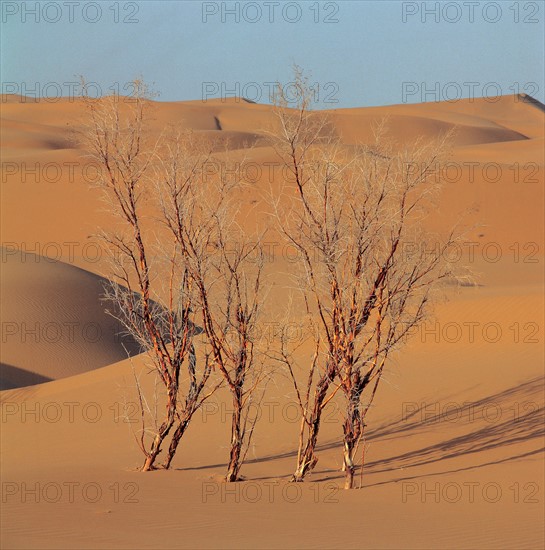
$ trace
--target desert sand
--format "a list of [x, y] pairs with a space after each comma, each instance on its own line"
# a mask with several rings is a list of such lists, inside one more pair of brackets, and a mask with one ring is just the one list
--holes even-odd
[[[227, 460], [230, 421], [228, 393], [218, 393], [195, 418], [169, 471], [137, 472], [143, 459], [132, 436], [135, 393], [132, 369], [144, 372], [144, 357], [128, 359], [100, 300], [106, 269], [92, 244], [93, 231], [112, 223], [82, 166], [87, 163], [73, 136], [82, 123], [80, 100], [37, 101], [19, 96], [2, 96], [1, 307], [2, 325], [1, 406], [2, 548], [541, 548], [545, 545], [544, 392], [544, 225], [545, 113], [542, 105], [518, 96], [374, 108], [342, 109], [330, 112], [336, 128], [347, 145], [369, 141], [373, 123], [387, 115], [391, 132], [400, 141], [432, 137], [455, 126], [457, 130], [451, 177], [442, 193], [438, 213], [430, 222], [434, 229], [448, 226], [461, 211], [472, 207], [481, 226], [466, 238], [471, 244], [461, 258], [473, 271], [479, 284], [463, 287], [437, 308], [436, 315], [392, 361], [369, 418], [367, 459], [362, 490], [342, 491], [341, 455], [338, 446], [339, 422], [334, 409], [323, 426], [317, 468], [304, 484], [289, 484], [299, 434], [287, 379], [269, 386], [243, 474], [247, 481], [231, 484], [221, 483]], [[260, 165], [274, 161], [274, 151], [265, 144], [262, 131], [272, 119], [271, 107], [234, 99], [155, 104], [155, 130], [173, 121], [226, 141], [234, 154], [245, 155]], [[257, 191], [244, 194], [248, 224], [254, 223], [262, 211]], [[279, 254], [271, 269], [281, 272], [286, 261]], [[265, 184], [265, 175], [255, 182], [256, 189]]]

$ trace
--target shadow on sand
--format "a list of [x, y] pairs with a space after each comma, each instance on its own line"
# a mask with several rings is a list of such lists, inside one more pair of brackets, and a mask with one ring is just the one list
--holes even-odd
[[[439, 442], [387, 457], [367, 462], [364, 469], [365, 481], [371, 475], [433, 464], [464, 456], [474, 455], [471, 465], [461, 468], [454, 468], [439, 472], [409, 476], [373, 483], [363, 483], [367, 487], [380, 485], [418, 478], [480, 468], [485, 466], [530, 458], [544, 451], [545, 421], [544, 397], [545, 381], [544, 377], [537, 377], [513, 387], [457, 407], [455, 419], [452, 408], [443, 407], [443, 412], [434, 416], [424, 409], [425, 403], [397, 420], [385, 423], [373, 429], [368, 428], [366, 442], [384, 442], [410, 436], [421, 435], [439, 426], [446, 437]], [[297, 450], [246, 460], [247, 465], [296, 457]], [[344, 478], [343, 472], [334, 472], [317, 469], [312, 477], [316, 482]], [[448, 437], [447, 425], [464, 423], [471, 429], [466, 434]], [[482, 453], [501, 448], [507, 452], [503, 458], [488, 461]], [[516, 447], [510, 454], [509, 448], [514, 445], [535, 440], [536, 448], [522, 452]], [[340, 441], [329, 441], [318, 446], [318, 453], [341, 447]], [[205, 470], [225, 467], [224, 463], [177, 469], [182, 471]], [[431, 399], [426, 403], [449, 403], [450, 397], [445, 400]], [[278, 479], [277, 475], [253, 479]]]

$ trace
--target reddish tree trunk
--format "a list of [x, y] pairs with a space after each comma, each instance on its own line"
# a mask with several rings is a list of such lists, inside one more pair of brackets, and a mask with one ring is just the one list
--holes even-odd
[[170, 387], [168, 391], [168, 395], [166, 419], [160, 427], [159, 430], [154, 439], [150, 450], [147, 456], [141, 471], [148, 471], [156, 469], [154, 463], [161, 451], [161, 445], [169, 433], [174, 423], [177, 399], [177, 387]]
[[243, 442], [242, 425], [241, 427], [242, 415], [242, 396], [240, 388], [236, 387], [233, 397], [232, 430], [231, 428], [231, 441], [230, 458], [228, 466], [228, 471], [226, 477], [226, 482], [233, 482], [239, 480], [239, 473], [241, 465], [240, 461]]
[[192, 415], [188, 415], [180, 421], [173, 435], [169, 448], [167, 457], [163, 465], [164, 469], [169, 469], [172, 461], [177, 450], [178, 445], [186, 430], [189, 424]]
[[343, 441], [344, 446], [343, 457], [343, 462], [345, 474], [345, 489], [352, 489], [354, 485], [354, 476], [356, 467], [354, 463], [354, 454], [360, 437], [362, 426], [361, 416], [359, 408], [359, 395], [351, 400], [348, 406], [347, 416], [343, 425], [344, 436]]

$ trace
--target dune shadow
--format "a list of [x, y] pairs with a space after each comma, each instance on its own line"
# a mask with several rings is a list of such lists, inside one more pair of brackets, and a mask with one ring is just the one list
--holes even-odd
[[531, 96], [527, 94], [523, 93], [524, 94], [518, 94], [518, 96], [524, 103], [529, 104], [535, 107], [540, 110], [540, 111], [545, 112], [545, 105], [538, 100]]
[[[367, 440], [397, 438], [411, 435], [416, 431], [421, 432], [429, 430], [438, 425], [459, 424], [465, 421], [469, 424], [476, 423], [480, 421], [488, 422], [491, 428], [497, 425], [499, 420], [504, 419], [504, 423], [508, 425], [510, 416], [514, 420], [522, 420], [521, 413], [530, 408], [532, 413], [541, 409], [544, 401], [545, 377], [536, 377], [518, 385], [470, 402], [466, 400], [462, 403], [457, 402], [455, 397], [421, 399], [419, 404], [415, 403], [403, 404], [405, 410], [398, 420], [388, 422], [368, 431]], [[442, 406], [439, 414], [435, 414], [427, 408], [431, 406]], [[410, 408], [406, 405], [416, 405]]]
[[[124, 287], [115, 285], [121, 289], [124, 303], [114, 300], [107, 295], [107, 290], [112, 284], [110, 280], [103, 284], [105, 291], [100, 300], [105, 304], [105, 312], [113, 321], [112, 328], [118, 341], [125, 349], [129, 356], [137, 355], [153, 349], [153, 342], [145, 323], [144, 306], [141, 294], [134, 291], [130, 292]], [[176, 336], [183, 334], [187, 330], [189, 337], [194, 337], [203, 333], [204, 329], [191, 321], [182, 313], [172, 312], [158, 301], [149, 299], [149, 310], [157, 332], [162, 340], [166, 343], [172, 343], [173, 331]], [[132, 332], [126, 327], [133, 326]]]
[[31, 386], [51, 381], [53, 379], [12, 365], [4, 363], [0, 363], [0, 391], [14, 389], [22, 387]]

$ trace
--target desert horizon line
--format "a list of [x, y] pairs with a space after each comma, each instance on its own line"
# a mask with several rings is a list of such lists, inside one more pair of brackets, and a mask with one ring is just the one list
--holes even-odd
[[[482, 102], [495, 103], [505, 98], [515, 97], [515, 101], [530, 104], [545, 110], [545, 104], [530, 94], [523, 92], [495, 95], [466, 97], [428, 101], [408, 102], [410, 101], [380, 105], [363, 105], [344, 107], [335, 107], [314, 109], [321, 111], [334, 111], [363, 109], [386, 108], [400, 106], [413, 105], [448, 104]], [[157, 97], [147, 99], [154, 103], [164, 104], [185, 103], [244, 103], [257, 106], [272, 107], [272, 102], [255, 101], [241, 95], [229, 95], [216, 97], [189, 99], [162, 100]], [[26, 98], [20, 103], [44, 102], [48, 103], [67, 102], [72, 102], [85, 99], [84, 95], [76, 95], [40, 96], [17, 93], [2, 93], [0, 95], [0, 103], [7, 103], [9, 98]], [[102, 99], [112, 97], [117, 97], [125, 99], [132, 99], [132, 94], [115, 93], [98, 95], [90, 99]], [[296, 99], [290, 103], [296, 104]], [[329, 105], [328, 103], [322, 102], [321, 104]]]

